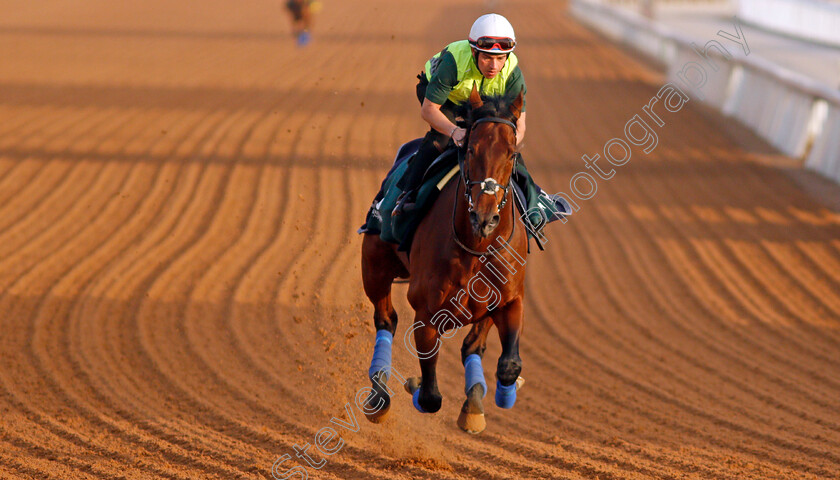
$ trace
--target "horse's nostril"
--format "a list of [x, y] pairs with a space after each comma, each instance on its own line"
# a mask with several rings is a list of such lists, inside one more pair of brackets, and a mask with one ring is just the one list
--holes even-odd
[[470, 222], [474, 225], [478, 224], [478, 214], [475, 212], [470, 212], [469, 215]]
[[491, 223], [495, 225], [496, 223], [497, 225], [500, 220], [500, 215], [498, 214], [496, 214], [492, 216]]

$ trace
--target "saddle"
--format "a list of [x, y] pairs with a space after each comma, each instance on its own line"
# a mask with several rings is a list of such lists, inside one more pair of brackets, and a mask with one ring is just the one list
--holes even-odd
[[379, 190], [368, 212], [365, 223], [358, 229], [358, 233], [366, 233], [379, 234], [383, 241], [400, 245], [400, 250], [409, 250], [414, 231], [448, 181], [458, 173], [456, 149], [449, 149], [436, 158], [425, 172], [421, 185], [417, 192], [415, 208], [397, 217], [390, 216], [402, 191], [397, 184], [407, 169], [409, 160], [418, 150], [423, 138], [418, 138], [406, 143], [400, 147], [393, 164], [383, 181]]
[[[418, 190], [414, 209], [407, 211], [396, 217], [390, 216], [402, 191], [397, 185], [407, 168], [409, 159], [417, 152], [422, 141], [422, 137], [403, 144], [399, 149], [392, 166], [383, 180], [379, 190], [368, 211], [365, 222], [356, 232], [360, 234], [378, 234], [383, 241], [399, 245], [399, 251], [409, 251], [414, 232], [444, 187], [455, 178], [459, 178], [458, 149], [453, 147], [445, 151], [433, 161], [424, 174], [423, 180]], [[572, 213], [571, 206], [564, 200], [547, 195], [533, 180], [522, 162], [517, 162], [513, 177], [514, 202], [521, 216], [528, 212], [527, 218], [532, 227], [526, 229], [530, 238], [536, 239], [538, 247], [542, 248], [539, 238], [535, 233], [541, 231], [545, 225]]]

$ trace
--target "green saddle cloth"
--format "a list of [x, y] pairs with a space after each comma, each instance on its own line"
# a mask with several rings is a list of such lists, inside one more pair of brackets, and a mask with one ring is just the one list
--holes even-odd
[[408, 166], [408, 162], [404, 162], [396, 168], [386, 180], [383, 186], [384, 195], [382, 199], [372, 205], [366, 223], [362, 228], [366, 233], [379, 233], [383, 241], [401, 245], [401, 249], [407, 249], [414, 231], [430, 208], [442, 189], [452, 178], [457, 176], [459, 168], [454, 154], [449, 162], [441, 164], [440, 169], [425, 178], [421, 186], [418, 190], [414, 209], [407, 211], [396, 217], [390, 216], [402, 191], [397, 184], [404, 174]]
[[[359, 229], [358, 233], [378, 233], [383, 241], [400, 245], [400, 250], [408, 251], [415, 230], [435, 201], [443, 188], [450, 182], [459, 177], [459, 168], [456, 155], [451, 155], [436, 164], [432, 171], [427, 173], [422, 184], [417, 193], [415, 208], [396, 217], [390, 216], [402, 191], [397, 184], [407, 169], [408, 162], [404, 161], [394, 167], [383, 182], [381, 193], [370, 208], [364, 225]], [[520, 215], [527, 211], [527, 217], [531, 227], [526, 229], [530, 238], [535, 238], [535, 233], [541, 230], [547, 224], [572, 213], [570, 207], [542, 191], [535, 183], [523, 163], [517, 162], [515, 171], [512, 192], [517, 198], [515, 202]]]

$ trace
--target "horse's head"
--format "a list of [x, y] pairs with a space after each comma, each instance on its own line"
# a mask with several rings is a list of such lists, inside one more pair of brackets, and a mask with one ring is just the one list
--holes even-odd
[[462, 174], [466, 187], [466, 194], [469, 206], [469, 217], [475, 236], [488, 237], [499, 224], [501, 211], [513, 194], [509, 192], [515, 157], [516, 137], [516, 123], [520, 115], [524, 97], [521, 92], [512, 103], [506, 103], [503, 98], [493, 97], [483, 100], [474, 86], [470, 98], [467, 117], [468, 143]]

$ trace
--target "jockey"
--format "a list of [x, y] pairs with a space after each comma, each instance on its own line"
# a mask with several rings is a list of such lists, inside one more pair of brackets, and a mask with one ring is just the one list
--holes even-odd
[[[515, 97], [521, 92], [525, 95], [526, 89], [524, 79], [513, 51], [516, 45], [514, 29], [507, 19], [497, 14], [487, 14], [478, 18], [471, 27], [468, 40], [457, 41], [448, 45], [439, 53], [426, 62], [424, 71], [418, 75], [417, 96], [421, 104], [421, 116], [431, 127], [413, 158], [409, 162], [408, 167], [398, 185], [403, 191], [392, 214], [396, 216], [413, 208], [424, 173], [433, 160], [445, 150], [450, 141], [458, 147], [462, 147], [467, 131], [454, 123], [456, 107], [468, 101], [473, 85], [477, 87], [481, 94], [487, 95]], [[525, 103], [516, 125], [516, 137], [517, 147], [521, 144], [525, 131]]]
[[296, 37], [298, 46], [304, 46], [308, 44], [310, 40], [310, 33], [312, 21], [312, 15], [319, 6], [314, 0], [287, 0], [286, 7], [289, 11], [292, 17], [293, 29], [294, 36]]

